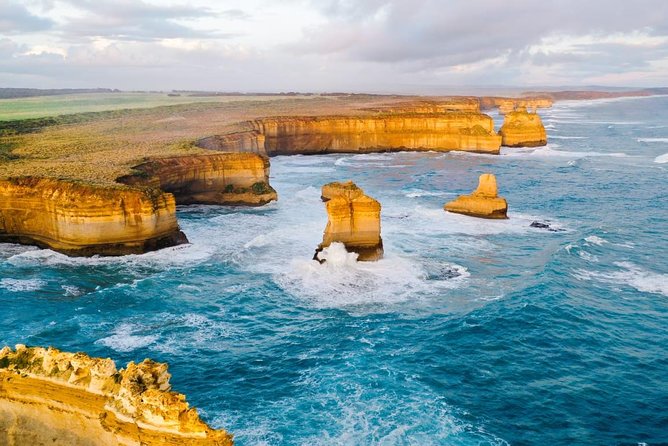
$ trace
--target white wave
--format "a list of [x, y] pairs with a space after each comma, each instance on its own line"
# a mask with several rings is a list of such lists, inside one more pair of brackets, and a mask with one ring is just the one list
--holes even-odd
[[421, 189], [414, 188], [408, 190], [404, 192], [404, 196], [411, 198], [415, 198], [425, 196], [447, 196], [456, 195], [451, 193], [439, 192], [429, 191]]
[[663, 164], [668, 163], [668, 153], [666, 153], [656, 157], [654, 160], [655, 163]]
[[124, 323], [114, 329], [114, 334], [96, 341], [95, 344], [103, 345], [119, 352], [128, 352], [154, 344], [158, 340], [159, 336], [155, 335], [139, 335], [134, 333], [139, 329], [134, 324]]
[[46, 284], [45, 280], [37, 279], [24, 279], [4, 278], [0, 280], [0, 287], [8, 291], [15, 292], [25, 292], [36, 291], [42, 289]]
[[320, 257], [328, 260], [322, 264], [311, 260], [293, 259], [288, 269], [275, 275], [275, 282], [292, 295], [307, 299], [319, 307], [338, 307], [354, 305], [383, 304], [392, 304], [412, 300], [418, 300], [428, 296], [438, 295], [438, 290], [445, 290], [459, 287], [469, 275], [464, 267], [457, 265], [448, 265], [458, 276], [442, 280], [428, 280], [428, 273], [420, 263], [414, 259], [387, 253], [383, 259], [375, 262], [356, 262], [357, 254], [347, 252], [343, 244], [334, 243], [321, 253]]
[[84, 292], [84, 291], [77, 287], [72, 285], [62, 285], [61, 287], [65, 293], [65, 296], [70, 297], [76, 297], [80, 296], [85, 293]]
[[574, 276], [581, 280], [589, 280], [593, 279], [604, 283], [628, 285], [639, 291], [644, 292], [668, 296], [668, 274], [653, 272], [642, 268], [630, 262], [615, 262], [615, 265], [622, 269], [612, 272], [600, 272], [584, 270], [578, 270], [574, 272]]
[[611, 153], [592, 151], [578, 151], [556, 150], [554, 149], [560, 146], [554, 144], [548, 144], [547, 146], [535, 148], [501, 148], [501, 156], [516, 157], [554, 157], [575, 158], [598, 157], [605, 157], [622, 158], [629, 157], [628, 154], [621, 152], [609, 152]]
[[603, 244], [607, 243], [607, 241], [599, 237], [594, 235], [595, 236], [589, 236], [585, 238], [585, 241], [591, 244], [593, 244], [599, 246], [603, 245]]
[[668, 138], [638, 138], [637, 140], [638, 142], [651, 143], [668, 143]]

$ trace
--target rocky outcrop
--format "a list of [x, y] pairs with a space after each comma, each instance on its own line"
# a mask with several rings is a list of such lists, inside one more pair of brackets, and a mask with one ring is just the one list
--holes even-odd
[[269, 185], [269, 162], [266, 156], [252, 153], [221, 153], [210, 155], [193, 155], [154, 159], [134, 167], [134, 174], [119, 178], [118, 181], [127, 184], [154, 187], [174, 194], [177, 204], [253, 205], [258, 206], [277, 199], [276, 191]]
[[392, 151], [447, 151], [456, 150], [485, 153], [499, 153], [501, 139], [495, 132], [492, 118], [483, 114], [471, 112], [421, 114], [417, 113], [346, 116], [277, 117], [258, 119], [244, 123], [249, 130], [244, 137], [235, 137], [233, 144], [223, 136], [205, 138], [197, 142], [200, 147], [224, 151], [235, 149], [250, 152], [256, 151], [262, 139], [251, 135], [262, 135], [264, 139], [264, 153], [270, 156], [299, 154], [362, 153]]
[[470, 195], [463, 195], [445, 205], [444, 207], [446, 211], [482, 218], [495, 219], [507, 219], [507, 204], [506, 200], [498, 196], [496, 179], [494, 175], [488, 173], [480, 176], [478, 188]]
[[343, 243], [347, 251], [357, 253], [359, 261], [372, 261], [380, 259], [383, 254], [380, 219], [381, 206], [379, 202], [364, 194], [363, 190], [350, 181], [343, 183], [330, 183], [323, 186], [321, 196], [325, 204], [328, 217], [328, 222], [325, 229], [322, 242], [318, 247], [314, 259], [320, 261], [319, 254], [322, 250], [335, 242]]
[[460, 150], [476, 152], [499, 153], [500, 138], [494, 131], [493, 122], [490, 117], [476, 113], [446, 113], [442, 114], [414, 114], [360, 117], [340, 116], [335, 117], [267, 118], [251, 122], [255, 129], [265, 136], [265, 151], [270, 155], [337, 153], [363, 153], [385, 151], [412, 150], [430, 150], [441, 151]]
[[551, 108], [553, 104], [553, 99], [547, 96], [540, 96], [536, 97], [525, 97], [519, 98], [497, 97], [479, 97], [481, 109], [486, 110], [494, 108], [498, 108], [500, 113], [504, 114], [512, 112], [519, 108], [524, 108], [530, 110], [534, 113], [540, 108]]
[[547, 144], [547, 136], [545, 128], [539, 115], [535, 113], [530, 113], [525, 109], [520, 107], [517, 111], [510, 112], [505, 115], [503, 124], [499, 132], [502, 137], [502, 145], [509, 147], [532, 147], [543, 146]]
[[232, 446], [232, 436], [223, 430], [213, 430], [200, 419], [196, 410], [189, 407], [184, 395], [172, 392], [167, 365], [147, 360], [137, 364], [131, 362], [119, 372], [111, 359], [92, 358], [82, 353], [67, 353], [51, 348], [30, 348], [17, 344], [15, 351], [7, 346], [0, 351], [0, 444], [14, 445], [55, 446], [89, 445], [116, 446], [143, 445]]
[[136, 190], [120, 186], [116, 188], [87, 185], [61, 180], [24, 177], [0, 181], [0, 242], [9, 242], [30, 244], [75, 256], [136, 254], [188, 242], [185, 236], [180, 230], [176, 218], [175, 200], [172, 194], [153, 189]]
[[212, 136], [199, 139], [196, 144], [200, 147], [211, 150], [215, 150], [225, 152], [248, 152], [265, 154], [265, 140], [264, 135], [254, 130], [249, 131], [239, 132]]

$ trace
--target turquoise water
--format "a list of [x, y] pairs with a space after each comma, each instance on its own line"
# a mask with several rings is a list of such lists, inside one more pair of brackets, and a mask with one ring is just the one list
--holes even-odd
[[[169, 363], [175, 389], [184, 393], [212, 425], [233, 431], [239, 445], [360, 445], [649, 444], [668, 443], [668, 125], [668, 96], [610, 101], [562, 103], [542, 113], [551, 141], [546, 148], [505, 150], [501, 156], [454, 153], [412, 153], [278, 157], [272, 159], [272, 185], [279, 191], [280, 201], [258, 209], [192, 206], [179, 209], [179, 218], [193, 245], [122, 258], [71, 259], [50, 251], [0, 244], [0, 344], [48, 345], [114, 358], [119, 365], [148, 357]], [[318, 188], [327, 181], [352, 179], [381, 202], [386, 256], [380, 263], [356, 263], [335, 248], [322, 266], [310, 260], [327, 220]], [[510, 206], [509, 221], [479, 220], [442, 212], [443, 203], [474, 188], [482, 172], [494, 172]], [[535, 220], [549, 224], [554, 231], [529, 226]]]

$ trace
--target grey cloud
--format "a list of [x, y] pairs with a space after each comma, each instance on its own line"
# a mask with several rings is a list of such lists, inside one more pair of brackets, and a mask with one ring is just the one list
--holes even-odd
[[28, 10], [25, 6], [10, 0], [0, 0], [0, 33], [12, 34], [15, 33], [24, 33], [42, 31], [51, 28], [54, 24], [52, 20], [35, 15]]
[[81, 18], [71, 19], [60, 28], [64, 37], [73, 40], [77, 40], [83, 37], [103, 37], [111, 39], [145, 41], [168, 38], [198, 38], [203, 39], [232, 37], [232, 35], [218, 31], [200, 30], [178, 23], [179, 20], [200, 18], [219, 14], [208, 8], [197, 7], [181, 4], [164, 6], [151, 4], [141, 1], [122, 0], [118, 1], [104, 0], [93, 1], [89, 0], [68, 0], [69, 3], [86, 12], [85, 16]]
[[[518, 52], [539, 41], [543, 37], [555, 34], [579, 35], [597, 32], [606, 33], [640, 30], [659, 35], [668, 31], [668, 2], [661, 0], [639, 0], [632, 2], [617, 0], [574, 0], [552, 1], [518, 0], [507, 2], [476, 0], [391, 0], [364, 2], [351, 2], [343, 0], [332, 0], [319, 8], [328, 19], [327, 25], [307, 30], [304, 41], [292, 47], [298, 51], [307, 51], [317, 54], [338, 53], [350, 59], [387, 63], [408, 62], [429, 59], [447, 66], [495, 57], [508, 51]], [[341, 35], [345, 36], [338, 46], [331, 45]]]

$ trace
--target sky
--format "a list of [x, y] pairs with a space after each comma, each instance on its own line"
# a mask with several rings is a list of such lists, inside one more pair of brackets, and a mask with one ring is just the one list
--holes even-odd
[[117, 88], [125, 90], [167, 90], [178, 89], [253, 92], [301, 91], [322, 92], [432, 93], [455, 88], [477, 87], [616, 86], [643, 87], [668, 86], [668, 0], [243, 0], [0, 0], [0, 87], [61, 88]]

